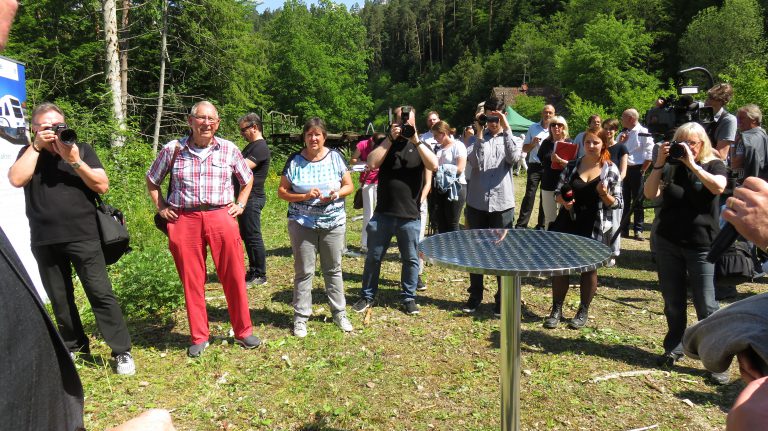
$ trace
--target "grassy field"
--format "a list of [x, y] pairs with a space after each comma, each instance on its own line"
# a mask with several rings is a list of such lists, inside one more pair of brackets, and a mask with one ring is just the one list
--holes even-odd
[[[476, 315], [463, 315], [459, 310], [467, 298], [468, 274], [428, 265], [424, 275], [429, 288], [419, 296], [422, 313], [412, 318], [398, 310], [399, 262], [393, 248], [382, 268], [382, 289], [368, 325], [350, 310], [355, 332], [345, 335], [332, 322], [320, 275], [315, 276], [314, 315], [309, 324], [309, 336], [302, 340], [291, 336], [292, 258], [286, 231], [285, 204], [275, 197], [276, 176], [268, 181], [269, 199], [263, 220], [268, 256], [269, 284], [248, 290], [255, 332], [266, 344], [252, 352], [233, 345], [223, 293], [213, 275], [207, 291], [211, 331], [215, 341], [198, 360], [187, 359], [188, 329], [184, 307], [170, 314], [129, 321], [138, 373], [132, 377], [115, 376], [106, 362], [110, 352], [91, 323], [93, 351], [98, 355], [94, 362], [77, 361], [85, 389], [86, 426], [90, 429], [102, 429], [115, 425], [151, 407], [170, 409], [178, 430], [491, 430], [500, 428], [499, 357], [499, 321], [492, 316], [492, 292], [486, 292], [486, 302]], [[727, 411], [742, 385], [739, 381], [723, 386], [712, 385], [698, 360], [684, 359], [676, 369], [594, 382], [593, 378], [624, 371], [653, 370], [665, 329], [661, 297], [646, 241], [626, 240], [616, 268], [599, 269], [599, 286], [587, 328], [546, 330], [540, 325], [550, 308], [550, 279], [523, 278], [522, 368], [521, 411], [523, 430], [627, 430], [656, 425], [661, 430], [722, 430]], [[359, 295], [363, 258], [343, 258], [347, 302], [351, 305]], [[740, 285], [740, 297], [768, 291], [764, 282]], [[360, 220], [348, 224], [348, 243], [355, 249], [359, 243]], [[565, 315], [572, 318], [578, 304], [578, 289], [572, 289], [566, 302]], [[518, 195], [523, 191], [524, 177], [518, 179]], [[733, 380], [738, 380], [736, 365], [731, 368]], [[688, 319], [696, 318], [691, 305]], [[171, 263], [169, 255], [157, 257]], [[485, 285], [496, 287], [488, 277]]]

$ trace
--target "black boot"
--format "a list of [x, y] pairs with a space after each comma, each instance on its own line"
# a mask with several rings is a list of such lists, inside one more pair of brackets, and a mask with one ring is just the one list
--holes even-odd
[[552, 309], [550, 315], [544, 320], [543, 326], [548, 329], [553, 329], [557, 327], [562, 317], [562, 311], [563, 301], [553, 301]]
[[569, 322], [568, 326], [572, 329], [579, 329], [585, 326], [587, 322], [588, 318], [588, 307], [580, 304], [579, 308], [576, 314], [573, 319]]

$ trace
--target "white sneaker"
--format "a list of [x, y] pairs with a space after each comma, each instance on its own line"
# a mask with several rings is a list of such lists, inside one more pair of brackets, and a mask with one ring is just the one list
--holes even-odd
[[294, 321], [293, 335], [300, 338], [303, 338], [307, 336], [307, 323], [304, 321]]
[[336, 314], [333, 319], [334, 323], [338, 326], [345, 332], [349, 332], [353, 331], [353, 327], [347, 316], [345, 312], [341, 312]]
[[134, 361], [130, 352], [126, 352], [115, 356], [116, 370], [116, 374], [121, 375], [135, 375], [135, 365]]
[[615, 267], [616, 263], [615, 258], [611, 258], [606, 264], [605, 266], [610, 268], [611, 267]]

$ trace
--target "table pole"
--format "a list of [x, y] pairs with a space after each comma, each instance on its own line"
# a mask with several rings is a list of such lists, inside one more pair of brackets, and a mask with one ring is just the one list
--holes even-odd
[[521, 299], [520, 290], [520, 276], [502, 276], [501, 303], [501, 316], [500, 320], [501, 332], [500, 338], [501, 350], [501, 405], [502, 415], [501, 422], [503, 431], [516, 431], [520, 429], [520, 350]]

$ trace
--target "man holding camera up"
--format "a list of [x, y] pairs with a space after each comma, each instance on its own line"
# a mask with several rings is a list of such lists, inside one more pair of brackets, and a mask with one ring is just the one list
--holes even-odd
[[401, 285], [402, 293], [402, 304], [407, 314], [419, 314], [419, 309], [415, 300], [419, 268], [418, 247], [420, 224], [420, 214], [419, 209], [423, 199], [422, 189], [427, 171], [435, 171], [438, 165], [437, 158], [428, 145], [418, 139], [415, 127], [415, 113], [412, 107], [405, 106], [395, 109], [395, 115], [399, 121], [391, 125], [389, 134], [385, 140], [368, 155], [367, 164], [370, 169], [379, 169], [377, 203], [373, 216], [367, 225], [368, 249], [363, 273], [361, 298], [352, 306], [357, 313], [363, 312], [373, 305], [379, 282], [381, 263], [393, 234], [396, 238], [402, 261]]
[[88, 144], [76, 143], [76, 134], [66, 126], [63, 111], [53, 103], [43, 103], [34, 109], [31, 116], [34, 139], [32, 144], [24, 147], [8, 174], [10, 182], [14, 187], [24, 187], [27, 217], [30, 223], [32, 250], [37, 261], [44, 288], [51, 301], [59, 332], [72, 356], [76, 353], [89, 354], [89, 342], [80, 319], [75, 301], [71, 268], [73, 264], [91, 305], [97, 324], [112, 352], [118, 374], [134, 375], [135, 367], [130, 353], [131, 340], [121, 309], [113, 293], [102, 251], [96, 216], [95, 198], [108, 190], [109, 180], [94, 150]]

